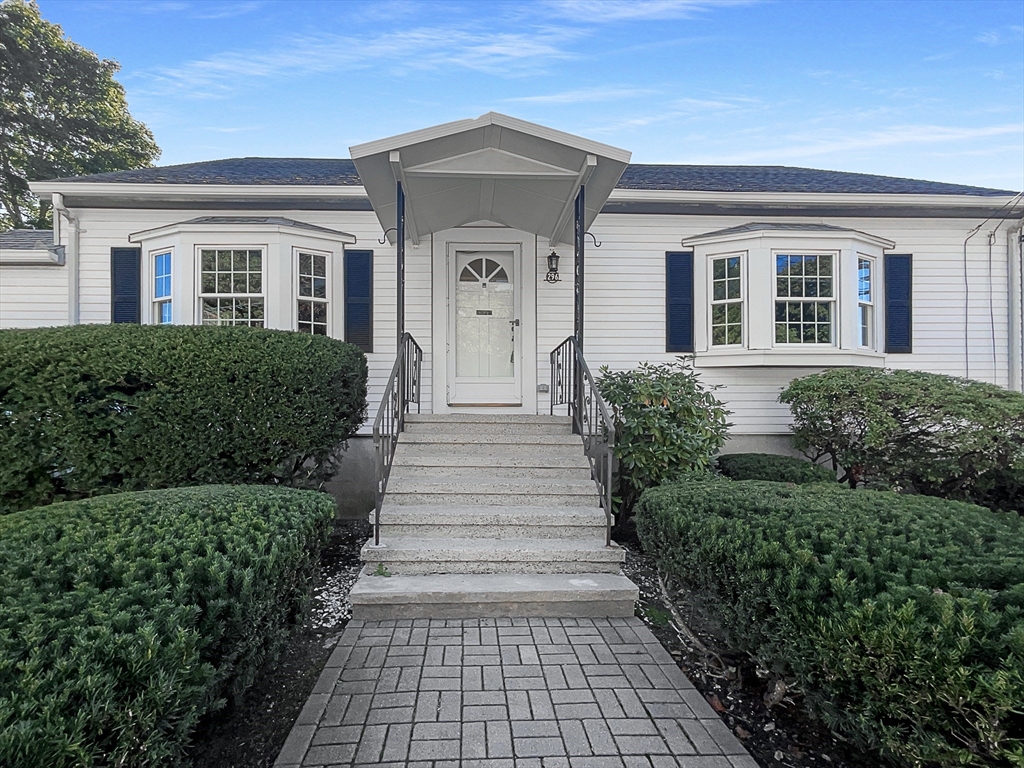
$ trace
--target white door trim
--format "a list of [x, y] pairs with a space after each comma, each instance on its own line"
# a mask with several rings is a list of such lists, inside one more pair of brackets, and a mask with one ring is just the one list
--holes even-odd
[[[432, 340], [435, 353], [432, 357], [432, 407], [434, 413], [460, 412], [537, 413], [537, 328], [536, 295], [537, 291], [536, 236], [506, 227], [461, 227], [432, 234], [432, 295], [436, 298], [432, 310]], [[517, 407], [449, 406], [449, 356], [452, 352], [452, 335], [450, 328], [451, 260], [457, 250], [488, 250], [513, 250], [516, 255], [516, 287], [520, 324], [517, 330], [518, 352], [521, 356], [521, 405]]]

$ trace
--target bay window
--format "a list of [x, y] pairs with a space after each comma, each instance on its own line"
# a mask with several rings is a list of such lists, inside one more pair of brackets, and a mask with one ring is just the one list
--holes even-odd
[[[890, 270], [885, 251], [894, 248], [894, 242], [859, 230], [815, 222], [754, 222], [681, 239], [682, 252], [667, 252], [669, 269], [666, 273], [666, 351], [693, 351], [698, 366], [782, 366], [883, 365], [883, 342], [890, 353], [890, 326], [898, 319], [887, 296], [878, 297], [883, 276], [888, 287]], [[677, 273], [685, 267], [691, 278]], [[687, 294], [688, 284], [698, 289]]]

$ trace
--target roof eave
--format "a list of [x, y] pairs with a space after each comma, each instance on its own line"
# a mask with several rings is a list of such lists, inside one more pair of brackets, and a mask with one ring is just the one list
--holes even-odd
[[308, 229], [275, 223], [249, 222], [247, 223], [179, 222], [129, 234], [128, 238], [129, 242], [138, 243], [148, 240], [185, 233], [200, 233], [215, 230], [219, 233], [245, 233], [255, 231], [274, 231], [313, 239], [328, 240], [350, 245], [357, 243], [357, 237], [349, 233], [338, 231], [334, 232]]
[[332, 185], [250, 184], [187, 184], [165, 183], [99, 182], [53, 180], [32, 182], [28, 185], [34, 194], [41, 196], [57, 193], [65, 194], [72, 193], [78, 197], [95, 197], [128, 194], [149, 199], [232, 198], [253, 198], [290, 196], [299, 197], [322, 197], [326, 196], [356, 198], [366, 198], [364, 186]]

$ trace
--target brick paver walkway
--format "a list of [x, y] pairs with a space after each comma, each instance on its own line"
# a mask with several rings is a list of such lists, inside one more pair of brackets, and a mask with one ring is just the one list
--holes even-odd
[[277, 759], [278, 768], [367, 765], [379, 766], [528, 768], [758, 768], [754, 761], [639, 619], [515, 619], [352, 621], [346, 629]]

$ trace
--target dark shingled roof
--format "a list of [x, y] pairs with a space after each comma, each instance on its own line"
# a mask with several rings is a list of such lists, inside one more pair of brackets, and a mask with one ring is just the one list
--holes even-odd
[[[856, 173], [778, 166], [729, 166], [632, 164], [627, 167], [618, 185], [618, 189], [729, 192], [869, 193], [1002, 196], [1016, 194], [1011, 191]], [[358, 186], [361, 182], [351, 159], [294, 158], [248, 158], [228, 159], [66, 178], [60, 181], [173, 184], [296, 185]]]
[[41, 250], [45, 249], [53, 244], [53, 230], [40, 230], [18, 229], [0, 233], [0, 248], [15, 250]]
[[768, 192], [920, 194], [993, 196], [1013, 195], [1015, 192], [955, 184], [855, 173], [782, 166], [708, 166], [686, 165], [646, 165], [632, 164], [627, 167], [617, 187], [628, 189], [706, 191], [713, 192]]

